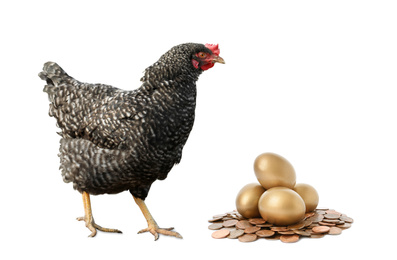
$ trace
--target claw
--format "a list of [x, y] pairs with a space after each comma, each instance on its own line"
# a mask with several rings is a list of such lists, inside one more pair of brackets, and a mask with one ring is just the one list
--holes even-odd
[[150, 232], [154, 237], [155, 242], [159, 237], [159, 233], [160, 234], [177, 237], [182, 239], [183, 238], [178, 232], [172, 231], [170, 231], [174, 229], [173, 227], [169, 228], [160, 228], [157, 226], [153, 227], [150, 227], [143, 229], [138, 232], [138, 234], [148, 232]]

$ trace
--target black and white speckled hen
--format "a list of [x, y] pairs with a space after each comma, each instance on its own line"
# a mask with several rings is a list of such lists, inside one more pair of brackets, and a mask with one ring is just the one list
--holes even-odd
[[64, 182], [72, 182], [75, 189], [82, 193], [83, 197], [85, 216], [77, 219], [85, 221], [86, 226], [91, 232], [90, 237], [96, 236], [97, 230], [108, 232], [121, 232], [116, 229], [103, 228], [95, 223], [91, 211], [90, 195], [114, 194], [129, 190], [147, 220], [148, 228], [142, 230], [138, 233], [150, 231], [157, 241], [158, 233], [181, 238], [180, 234], [170, 229], [160, 229], [148, 210], [144, 201], [147, 196], [152, 183], [158, 179], [163, 181], [174, 165], [180, 162], [183, 149], [194, 123], [196, 99], [196, 82], [203, 71], [213, 67], [215, 62], [225, 63], [219, 55], [218, 45], [186, 43], [173, 47], [156, 62], [145, 70], [141, 87], [132, 91], [126, 91], [107, 85], [82, 83], [69, 76], [60, 66], [53, 62], [47, 62], [39, 76], [47, 82], [43, 92], [48, 93], [50, 104], [49, 115], [56, 118], [57, 126], [61, 129], [60, 154], [60, 168]]

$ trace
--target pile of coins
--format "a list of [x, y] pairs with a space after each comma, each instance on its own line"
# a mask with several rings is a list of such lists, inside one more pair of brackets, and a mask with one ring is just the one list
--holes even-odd
[[215, 215], [209, 222], [211, 223], [208, 228], [211, 230], [217, 230], [212, 233], [212, 237], [216, 239], [226, 238], [237, 239], [241, 242], [251, 242], [255, 241], [259, 238], [263, 238], [271, 240], [280, 240], [283, 242], [288, 243], [297, 242], [301, 237], [314, 238], [321, 238], [328, 234], [329, 235], [338, 235], [342, 233], [342, 230], [349, 228], [353, 222], [353, 219], [334, 210], [323, 208], [318, 208], [312, 212], [306, 213], [305, 218], [301, 221], [295, 224], [287, 226], [278, 226], [268, 223], [263, 218], [254, 218], [246, 219], [241, 214], [236, 211], [229, 212], [224, 214]]

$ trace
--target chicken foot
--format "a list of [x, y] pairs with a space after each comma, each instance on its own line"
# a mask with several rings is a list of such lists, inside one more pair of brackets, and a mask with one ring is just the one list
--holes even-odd
[[80, 221], [85, 221], [86, 225], [87, 228], [92, 232], [89, 236], [89, 237], [93, 237], [96, 235], [97, 231], [98, 230], [103, 232], [122, 233], [120, 230], [107, 228], [102, 227], [95, 223], [93, 217], [91, 207], [90, 196], [87, 192], [83, 192], [82, 196], [83, 198], [84, 207], [85, 215], [84, 217], [78, 217], [77, 220]]
[[172, 231], [170, 230], [174, 229], [173, 227], [169, 228], [159, 228], [159, 227], [149, 211], [145, 203], [142, 199], [136, 198], [134, 195], [134, 200], [141, 210], [148, 224], [148, 228], [143, 229], [138, 232], [138, 234], [146, 232], [150, 232], [154, 237], [155, 242], [159, 237], [159, 233], [160, 234], [177, 237], [178, 238], [182, 238], [182, 237], [178, 232]]

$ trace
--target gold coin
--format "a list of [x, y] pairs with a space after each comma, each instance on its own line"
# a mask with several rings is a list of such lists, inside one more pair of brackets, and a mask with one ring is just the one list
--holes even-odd
[[337, 227], [331, 227], [329, 232], [328, 233], [328, 234], [333, 235], [338, 235], [342, 233], [342, 229]]
[[251, 227], [252, 226], [249, 222], [248, 220], [241, 220], [236, 223], [236, 228], [239, 229], [244, 229], [248, 227]]
[[222, 230], [218, 230], [212, 233], [212, 237], [216, 239], [219, 239], [224, 238], [228, 236], [229, 236], [230, 232], [229, 230], [225, 229], [220, 229]]
[[256, 232], [256, 235], [259, 237], [270, 237], [274, 235], [275, 233], [274, 231], [270, 230], [260, 230]]
[[330, 227], [326, 226], [315, 226], [317, 227], [313, 227], [312, 229], [314, 233], [327, 233], [330, 229]]
[[229, 236], [228, 237], [228, 238], [233, 239], [235, 239], [243, 235], [244, 234], [244, 230], [238, 229], [239, 230], [235, 230], [231, 231]]
[[224, 227], [232, 227], [236, 225], [238, 221], [239, 220], [233, 219], [229, 219], [227, 220], [222, 223]]
[[245, 234], [239, 237], [238, 238], [239, 241], [242, 242], [252, 242], [256, 240], [257, 240], [257, 235], [255, 234]]
[[285, 243], [290, 243], [297, 242], [299, 240], [300, 236], [296, 234], [292, 235], [282, 235], [280, 236], [280, 240]]
[[260, 230], [262, 228], [255, 226], [251, 226], [253, 227], [248, 227], [244, 229], [244, 232], [248, 234], [251, 234], [256, 232]]
[[217, 230], [222, 228], [224, 226], [220, 223], [215, 223], [210, 225], [207, 227], [211, 230]]

